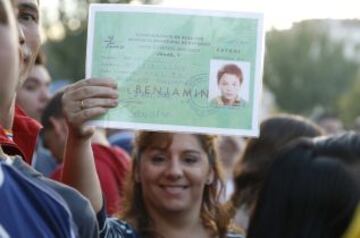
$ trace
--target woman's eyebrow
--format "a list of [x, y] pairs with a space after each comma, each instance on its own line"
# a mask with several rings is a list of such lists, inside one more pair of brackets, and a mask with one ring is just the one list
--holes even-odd
[[200, 151], [191, 149], [189, 149], [184, 151], [182, 152], [184, 153], [189, 153], [196, 154], [200, 155], [202, 153]]

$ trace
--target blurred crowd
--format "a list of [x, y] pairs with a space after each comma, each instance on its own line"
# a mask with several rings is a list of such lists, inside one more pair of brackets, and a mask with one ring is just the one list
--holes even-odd
[[360, 120], [355, 121], [352, 128], [346, 128], [335, 115], [326, 114], [311, 118], [288, 114], [273, 114], [261, 122], [259, 137], [252, 138], [181, 133], [102, 129], [89, 126], [86, 122], [119, 105], [117, 83], [110, 79], [87, 79], [59, 86], [50, 93], [51, 77], [46, 66], [46, 58], [40, 49], [39, 0], [0, 0], [0, 237], [160, 237], [180, 237], [317, 238], [360, 238]]

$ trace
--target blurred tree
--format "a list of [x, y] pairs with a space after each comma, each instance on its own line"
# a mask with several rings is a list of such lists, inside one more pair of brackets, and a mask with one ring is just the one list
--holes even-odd
[[[45, 51], [48, 57], [48, 64], [51, 74], [55, 80], [60, 79], [68, 79], [74, 81], [85, 77], [85, 67], [87, 27], [87, 14], [89, 3], [129, 3], [133, 0], [63, 0], [59, 0], [59, 4], [56, 10], [56, 14], [57, 18], [55, 22], [48, 20], [45, 13], [44, 29], [47, 40], [44, 46]], [[156, 3], [157, 0], [140, 0], [136, 1], [145, 4]]]
[[339, 101], [339, 114], [341, 119], [348, 125], [353, 125], [355, 119], [360, 116], [360, 104], [358, 100], [360, 99], [360, 70], [356, 76], [355, 76], [351, 86], [351, 90], [347, 93], [343, 94]]
[[322, 108], [326, 111], [338, 112], [337, 102], [341, 95], [349, 89], [353, 78], [357, 69], [357, 63], [348, 59], [344, 55], [344, 43], [331, 39], [328, 32], [327, 25], [322, 21], [304, 21], [293, 25], [293, 29], [282, 31], [271, 30], [267, 35], [266, 46], [266, 53], [264, 69], [264, 82], [274, 94], [278, 105], [280, 109], [289, 112], [309, 115], [316, 108]]

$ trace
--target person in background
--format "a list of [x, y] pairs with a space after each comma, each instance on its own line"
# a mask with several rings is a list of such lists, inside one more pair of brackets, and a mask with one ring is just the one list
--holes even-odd
[[17, 92], [16, 103], [31, 117], [39, 122], [40, 122], [41, 116], [43, 112], [45, 107], [49, 101], [51, 97], [50, 93], [49, 88], [51, 82], [51, 78], [45, 66], [44, 57], [43, 53], [39, 53], [36, 58], [35, 65], [31, 69], [29, 75], [22, 86]]
[[245, 229], [247, 228], [249, 219], [255, 206], [259, 191], [263, 185], [264, 179], [278, 151], [287, 144], [298, 138], [306, 137], [311, 138], [322, 135], [322, 130], [314, 123], [300, 116], [283, 114], [271, 117], [263, 121], [260, 126], [260, 134], [258, 138], [253, 138], [249, 139], [245, 148], [244, 152], [235, 167], [234, 172], [234, 177], [235, 191], [233, 195], [229, 206], [235, 216], [236, 223], [241, 225]]
[[129, 154], [133, 153], [132, 152], [132, 145], [134, 137], [134, 131], [125, 129], [107, 129], [107, 135], [108, 139], [112, 146], [117, 146], [123, 149]]
[[[25, 112], [29, 116], [39, 122], [45, 107], [51, 98], [51, 94], [49, 89], [51, 81], [51, 78], [47, 69], [45, 66], [45, 58], [44, 54], [40, 51], [36, 58], [35, 63], [30, 72], [28, 77], [25, 81], [21, 88], [17, 90], [17, 95], [16, 102]], [[49, 176], [53, 172], [57, 165], [56, 161], [51, 155], [48, 150], [43, 147], [41, 136], [37, 143], [36, 149], [33, 156], [32, 161], [32, 166], [44, 175]]]
[[219, 157], [221, 161], [224, 170], [225, 188], [225, 196], [222, 200], [227, 201], [231, 197], [234, 191], [234, 185], [233, 181], [234, 167], [242, 153], [245, 145], [245, 141], [241, 138], [229, 136], [221, 136], [217, 141], [216, 145], [218, 149], [217, 150], [219, 153]]
[[285, 238], [303, 237], [310, 238], [338, 238], [355, 232], [355, 228], [351, 227], [351, 223], [356, 214], [356, 210], [360, 201], [360, 134], [350, 133], [327, 138], [303, 139], [288, 146], [275, 159], [258, 197], [253, 215], [251, 219], [247, 238], [263, 237], [276, 238], [280, 237]]
[[323, 129], [325, 134], [331, 135], [334, 134], [338, 134], [344, 132], [344, 127], [343, 123], [336, 115], [329, 113], [323, 113], [323, 114], [316, 118], [315, 117], [315, 122]]
[[[126, 152], [117, 146], [111, 146], [106, 137], [105, 130], [97, 128], [92, 138], [92, 148], [94, 155], [96, 168], [99, 178], [107, 209], [107, 213], [111, 215], [119, 213], [121, 208], [121, 202], [123, 195], [123, 190], [126, 173], [128, 172], [130, 164], [130, 158]], [[51, 100], [44, 111], [41, 122], [44, 127], [42, 133], [44, 140], [44, 144], [52, 153], [58, 162], [59, 166], [50, 177], [58, 181], [61, 181], [63, 166], [62, 164], [63, 160], [65, 145], [68, 129], [62, 110], [62, 105], [61, 98], [64, 92], [60, 91]]]

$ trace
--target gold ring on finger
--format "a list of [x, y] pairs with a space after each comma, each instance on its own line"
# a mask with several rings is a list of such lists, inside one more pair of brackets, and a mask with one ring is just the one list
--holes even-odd
[[81, 108], [81, 110], [85, 109], [85, 107], [84, 100], [81, 100], [80, 110]]

